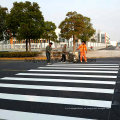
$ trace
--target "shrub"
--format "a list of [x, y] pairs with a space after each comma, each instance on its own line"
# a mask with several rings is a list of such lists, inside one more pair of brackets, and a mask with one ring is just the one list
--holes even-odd
[[38, 52], [0, 52], [0, 57], [9, 57], [7, 58], [16, 57], [35, 57], [39, 55], [40, 54], [42, 53]]

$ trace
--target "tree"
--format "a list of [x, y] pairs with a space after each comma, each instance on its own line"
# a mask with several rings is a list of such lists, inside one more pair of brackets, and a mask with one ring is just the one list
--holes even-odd
[[8, 11], [7, 13], [8, 9], [0, 6], [0, 41], [4, 40], [8, 40], [9, 36], [7, 29], [6, 22], [6, 17], [8, 13]]
[[65, 21], [64, 19], [59, 26], [59, 27], [61, 30], [61, 37], [62, 37], [69, 40], [69, 39], [73, 37], [73, 54], [75, 51], [75, 47], [76, 39], [79, 39], [84, 38], [85, 41], [87, 41], [89, 37], [93, 36], [92, 35], [92, 32], [90, 32], [92, 27], [91, 28], [92, 24], [90, 22], [90, 18], [84, 17], [83, 15], [79, 14], [76, 12], [68, 12], [66, 15]]
[[94, 35], [95, 31], [95, 29], [93, 28], [91, 23], [89, 22], [91, 21], [90, 18], [84, 17], [85, 26], [83, 30], [83, 32], [80, 36], [80, 39], [83, 41], [89, 41], [92, 36]]
[[96, 42], [96, 40], [97, 39], [93, 38], [92, 37], [91, 42]]
[[13, 35], [13, 37], [15, 37], [19, 40], [26, 40], [26, 51], [28, 51], [28, 42], [29, 44], [29, 50], [30, 48], [30, 40], [33, 39], [33, 40], [38, 39], [40, 38], [43, 32], [44, 28], [44, 20], [41, 10], [40, 12], [40, 8], [38, 4], [34, 2], [33, 3], [26, 1], [25, 3], [21, 2], [18, 3], [16, 2], [13, 3], [13, 7], [10, 12], [10, 13], [7, 18], [7, 24], [9, 28]]
[[46, 21], [45, 24], [45, 26], [43, 36], [44, 39], [49, 40], [49, 44], [50, 42], [50, 40], [56, 42], [57, 40], [57, 36], [55, 32], [56, 26], [53, 22]]

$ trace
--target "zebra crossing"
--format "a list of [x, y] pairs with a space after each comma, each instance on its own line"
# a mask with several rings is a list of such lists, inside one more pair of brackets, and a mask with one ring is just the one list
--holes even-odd
[[117, 77], [119, 69], [119, 64], [79, 64], [65, 63], [67, 64], [59, 63], [55, 63], [55, 64], [39, 67], [35, 69], [31, 69], [22, 73], [18, 73], [10, 77], [5, 77], [0, 79], [0, 118], [8, 120], [68, 120], [108, 120], [112, 103]]

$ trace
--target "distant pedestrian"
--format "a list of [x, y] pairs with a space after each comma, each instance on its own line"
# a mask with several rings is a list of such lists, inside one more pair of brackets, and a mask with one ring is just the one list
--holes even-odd
[[62, 62], [66, 62], [66, 48], [67, 46], [66, 43], [62, 49], [62, 56], [61, 60]]
[[80, 59], [81, 63], [83, 60], [82, 60], [84, 56], [85, 62], [87, 62], [86, 54], [87, 52], [87, 47], [85, 43], [85, 42], [84, 40], [80, 46], [79, 46], [77, 50], [80, 50]]
[[46, 51], [47, 63], [50, 64], [51, 56], [51, 52], [52, 48], [51, 47], [53, 43], [51, 41], [47, 47], [46, 46]]
[[93, 50], [93, 46], [91, 46], [90, 49]]

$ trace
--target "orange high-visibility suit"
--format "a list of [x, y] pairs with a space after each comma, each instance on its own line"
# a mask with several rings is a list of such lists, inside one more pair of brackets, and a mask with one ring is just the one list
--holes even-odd
[[82, 63], [82, 58], [84, 57], [86, 63], [87, 61], [86, 55], [87, 49], [87, 48], [85, 44], [82, 44], [77, 48], [80, 49], [80, 60]]

